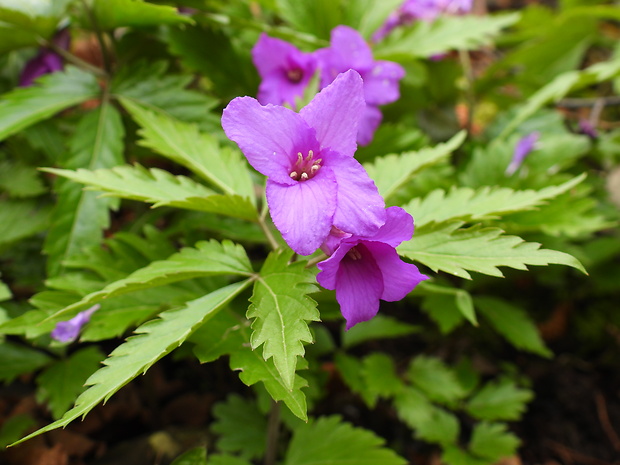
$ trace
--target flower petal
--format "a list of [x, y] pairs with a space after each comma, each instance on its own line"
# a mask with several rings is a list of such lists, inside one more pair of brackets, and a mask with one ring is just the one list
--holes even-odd
[[396, 63], [388, 61], [376, 61], [372, 69], [362, 75], [364, 83], [364, 97], [367, 104], [372, 105], [381, 105], [391, 103], [399, 99], [400, 95], [399, 88], [399, 81], [405, 76], [405, 71], [403, 67]]
[[363, 82], [357, 71], [350, 70], [339, 76], [334, 82], [325, 88], [305, 107], [301, 109], [299, 113], [309, 126], [316, 130], [316, 137], [320, 144], [321, 149], [328, 148], [348, 156], [352, 157], [357, 147], [356, 142], [359, 121], [365, 107], [363, 96]]
[[238, 97], [231, 101], [224, 110], [222, 118], [222, 125], [227, 136], [236, 143], [247, 158], [250, 164], [259, 172], [282, 184], [290, 184], [290, 157], [296, 153], [316, 144], [314, 133], [297, 113], [284, 107], [272, 105], [261, 106], [257, 100], [250, 97]]
[[336, 176], [337, 188], [337, 205], [332, 224], [343, 231], [365, 237], [373, 236], [385, 222], [386, 214], [384, 201], [373, 181], [358, 161], [354, 159], [335, 152], [330, 152], [325, 162], [332, 170]]
[[422, 281], [428, 279], [428, 277], [420, 273], [415, 265], [404, 262], [393, 247], [384, 243], [376, 242], [364, 242], [368, 249], [372, 253], [377, 265], [381, 271], [384, 288], [380, 298], [386, 301], [397, 301], [402, 299], [418, 285]]
[[360, 253], [361, 258], [354, 260], [346, 256], [341, 260], [337, 275], [336, 290], [336, 298], [341, 308], [341, 312], [346, 320], [346, 329], [349, 329], [359, 322], [368, 321], [376, 315], [379, 309], [379, 300], [384, 291], [383, 277], [378, 266], [369, 250], [362, 244], [358, 244], [355, 249]]
[[382, 120], [383, 116], [380, 110], [376, 107], [371, 105], [367, 105], [362, 116], [358, 129], [357, 140], [360, 146], [367, 146], [372, 140], [375, 132]]
[[414, 230], [414, 222], [412, 216], [403, 209], [399, 207], [390, 207], [386, 209], [386, 219], [385, 223], [374, 236], [365, 238], [365, 240], [380, 242], [385, 243], [395, 248], [404, 241], [408, 241], [412, 238]]
[[345, 69], [350, 69], [361, 70], [369, 68], [373, 65], [373, 56], [370, 48], [358, 31], [348, 26], [341, 25], [336, 27], [331, 31], [330, 44], [332, 49], [338, 57]]
[[344, 239], [330, 257], [323, 261], [318, 263], [317, 267], [321, 270], [317, 275], [316, 279], [319, 284], [326, 289], [336, 290], [338, 270], [342, 260], [352, 247], [356, 245], [357, 241], [350, 242], [345, 240]]
[[336, 204], [336, 192], [337, 188], [334, 175], [329, 168], [323, 167], [313, 178], [302, 182], [294, 182], [290, 185], [282, 185], [268, 179], [266, 187], [266, 194], [272, 220], [289, 246], [297, 253], [301, 255], [310, 255], [319, 248], [329, 233], [332, 225], [332, 220]]

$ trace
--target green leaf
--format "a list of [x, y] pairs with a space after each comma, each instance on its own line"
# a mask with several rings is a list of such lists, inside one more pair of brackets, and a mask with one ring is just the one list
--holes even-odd
[[409, 324], [388, 316], [378, 315], [368, 321], [360, 323], [347, 331], [343, 331], [341, 339], [343, 348], [349, 348], [362, 343], [379, 339], [396, 338], [405, 336], [416, 333], [421, 331], [421, 327]]
[[66, 9], [68, 4], [72, 0], [56, 0], [52, 1], [40, 0], [32, 0], [28, 1], [16, 0], [0, 0], [0, 21], [11, 24], [23, 30], [34, 33], [47, 38], [53, 34], [60, 20]]
[[554, 354], [547, 348], [535, 324], [525, 311], [518, 307], [502, 300], [493, 298], [476, 297], [475, 302], [476, 307], [483, 316], [490, 322], [494, 329], [507, 339], [516, 348], [537, 354], [541, 356], [549, 358]]
[[42, 181], [38, 172], [35, 168], [22, 163], [0, 162], [0, 190], [7, 192], [10, 197], [16, 198], [35, 197], [48, 191]]
[[509, 135], [522, 123], [530, 117], [538, 110], [548, 103], [556, 102], [571, 92], [591, 85], [600, 82], [612, 79], [620, 74], [620, 56], [610, 61], [597, 63], [581, 71], [569, 71], [561, 74], [554, 79], [548, 84], [532, 95], [503, 130], [499, 136], [500, 139], [504, 139]]
[[518, 420], [524, 411], [528, 402], [533, 398], [533, 392], [529, 390], [518, 388], [510, 379], [505, 379], [498, 382], [490, 382], [484, 385], [468, 402], [466, 406], [467, 412], [476, 418], [483, 420]]
[[119, 27], [141, 27], [163, 25], [174, 25], [186, 23], [193, 23], [193, 20], [188, 16], [180, 14], [175, 7], [160, 5], [156, 5], [138, 0], [95, 0], [93, 7], [94, 14], [96, 18], [98, 27], [104, 29], [113, 29]]
[[445, 447], [447, 445], [453, 444], [457, 441], [459, 433], [459, 423], [456, 417], [452, 414], [434, 405], [419, 391], [411, 386], [402, 390], [396, 397], [394, 403], [397, 413], [400, 419], [413, 429], [417, 437], [423, 440], [440, 444]]
[[34, 46], [38, 44], [38, 36], [36, 33], [17, 27], [12, 27], [0, 23], [0, 54], [4, 54], [13, 50], [18, 49], [23, 47]]
[[63, 415], [61, 419], [54, 422], [18, 441], [20, 443], [40, 434], [66, 425], [81, 416], [85, 415], [101, 402], [105, 402], [122, 387], [140, 374], [145, 372], [157, 361], [182, 344], [195, 329], [206, 322], [248, 286], [250, 281], [246, 280], [227, 286], [188, 303], [184, 308], [169, 310], [160, 314], [158, 319], [147, 322], [135, 331], [136, 336], [130, 337], [127, 341], [116, 348], [104, 362], [105, 366], [93, 374], [87, 381], [88, 389], [78, 398], [74, 407]]
[[508, 427], [504, 424], [496, 423], [481, 422], [474, 427], [469, 447], [471, 452], [492, 462], [496, 462], [502, 458], [514, 455], [521, 441], [513, 434], [506, 431]]
[[516, 23], [521, 16], [517, 13], [510, 14], [477, 16], [472, 15], [455, 17], [443, 16], [431, 22], [423, 21], [418, 21], [411, 27], [396, 29], [382, 41], [377, 44], [375, 55], [377, 59], [400, 60], [408, 60], [418, 57], [428, 57], [454, 49], [465, 50], [475, 50], [486, 44], [490, 43], [491, 39], [500, 34], [501, 30]]
[[300, 426], [295, 430], [284, 460], [284, 465], [344, 465], [348, 464], [365, 465], [405, 465], [407, 461], [398, 456], [395, 452], [382, 446], [385, 441], [371, 432], [363, 429], [354, 427], [335, 416], [324, 417]]
[[[97, 194], [93, 192], [84, 192], [79, 185], [61, 179], [56, 186], [58, 196], [57, 203], [53, 213], [52, 223], [43, 249], [48, 255], [48, 271], [51, 276], [58, 274], [63, 270], [62, 262], [79, 254], [87, 247], [100, 245], [103, 237], [102, 231], [109, 226], [109, 209], [116, 207], [117, 200], [97, 198]], [[123, 163], [123, 147], [124, 129], [119, 112], [110, 104], [104, 102], [98, 109], [86, 115], [80, 120], [70, 144], [70, 158], [66, 164], [68, 168], [87, 168], [91, 169], [108, 168]]]
[[398, 249], [399, 253], [413, 260], [421, 262], [436, 272], [440, 270], [462, 278], [471, 279], [468, 270], [498, 277], [504, 276], [497, 267], [504, 266], [527, 271], [526, 265], [538, 265], [559, 264], [573, 267], [585, 273], [584, 268], [578, 260], [571, 256], [561, 252], [540, 248], [540, 244], [527, 242], [516, 236], [504, 236], [499, 228], [483, 228], [478, 225], [465, 229], [459, 229], [462, 223], [457, 221], [432, 225], [418, 229], [413, 239], [402, 244]]
[[252, 463], [242, 458], [235, 456], [223, 454], [214, 454], [209, 456], [208, 465], [252, 465]]
[[0, 246], [11, 243], [38, 233], [48, 227], [50, 214], [50, 208], [46, 206], [39, 206], [36, 202], [29, 200], [24, 200], [20, 201], [0, 201]]
[[234, 394], [227, 396], [226, 402], [217, 403], [213, 409], [213, 414], [216, 419], [211, 429], [220, 436], [217, 441], [217, 449], [224, 452], [238, 452], [242, 457], [250, 459], [262, 457], [265, 451], [267, 436], [267, 420], [258, 408], [255, 401]]
[[199, 446], [201, 447], [196, 447], [187, 451], [180, 456], [175, 459], [171, 465], [207, 465], [207, 451], [205, 447]]
[[205, 112], [218, 104], [217, 100], [199, 92], [187, 89], [193, 80], [193, 76], [187, 75], [172, 75], [167, 72], [169, 64], [165, 61], [152, 62], [140, 61], [134, 65], [124, 66], [113, 76], [110, 86], [110, 91], [113, 96], [131, 100], [140, 105], [155, 111], [164, 111], [173, 117], [181, 120], [200, 124], [205, 122]]
[[372, 353], [363, 359], [361, 372], [364, 382], [364, 390], [366, 403], [371, 407], [374, 407], [378, 398], [388, 398], [397, 394], [403, 387], [403, 381], [397, 376], [396, 367], [392, 359], [387, 354], [381, 353]]
[[46, 119], [63, 110], [99, 95], [101, 91], [95, 76], [84, 72], [74, 67], [68, 66], [64, 72], [58, 72], [46, 75], [37, 80], [37, 84], [29, 87], [18, 88], [2, 96], [0, 103], [0, 141], [11, 135], [42, 120]]
[[0, 359], [2, 362], [0, 365], [0, 381], [11, 382], [17, 376], [24, 373], [31, 373], [36, 371], [49, 363], [50, 359], [46, 354], [40, 351], [36, 350], [24, 345], [20, 345], [8, 341], [0, 342]]
[[473, 456], [468, 452], [455, 445], [451, 445], [444, 448], [441, 458], [442, 463], [449, 465], [490, 465], [489, 461], [485, 459], [481, 459]]
[[229, 241], [219, 242], [212, 240], [197, 243], [195, 248], [185, 248], [165, 260], [156, 261], [143, 268], [139, 269], [127, 277], [112, 283], [101, 290], [87, 295], [79, 301], [55, 313], [52, 318], [57, 318], [81, 308], [85, 308], [108, 298], [130, 292], [160, 286], [174, 282], [202, 276], [209, 276], [227, 274], [250, 276], [252, 272], [251, 265], [243, 247], [236, 245]]
[[262, 381], [270, 396], [276, 401], [283, 401], [293, 414], [304, 421], [307, 421], [307, 408], [306, 397], [300, 389], [307, 386], [306, 380], [296, 374], [294, 384], [292, 389], [285, 385], [282, 377], [279, 373], [271, 359], [266, 361], [264, 359], [258, 351], [253, 350], [249, 347], [250, 337], [249, 328], [240, 327], [239, 329], [244, 337], [244, 344], [240, 345], [230, 356], [230, 368], [233, 370], [240, 370], [239, 377], [243, 383], [250, 386]]
[[298, 355], [303, 356], [305, 352], [303, 342], [310, 343], [314, 341], [308, 326], [307, 321], [319, 321], [320, 317], [315, 301], [306, 295], [317, 291], [313, 272], [307, 269], [305, 261], [289, 264], [290, 252], [270, 253], [261, 270], [259, 277], [254, 286], [254, 293], [250, 299], [251, 303], [247, 313], [248, 319], [253, 318], [251, 345], [254, 350], [263, 345], [263, 356], [265, 360], [272, 359], [288, 390], [293, 388]]
[[255, 198], [247, 164], [238, 151], [226, 147], [220, 147], [216, 138], [208, 134], [199, 132], [195, 125], [176, 120], [162, 113], [155, 113], [140, 106], [127, 99], [121, 99], [124, 107], [130, 112], [132, 116], [143, 128], [139, 133], [142, 137], [141, 145], [149, 148], [188, 168], [226, 194], [244, 196], [250, 204], [254, 205]]
[[374, 181], [381, 195], [387, 200], [409, 181], [414, 174], [428, 167], [447, 159], [452, 152], [462, 144], [466, 136], [465, 132], [461, 131], [445, 143], [440, 144], [435, 147], [422, 149], [418, 151], [408, 152], [399, 155], [393, 154], [378, 158], [373, 162], [364, 165], [369, 175]]
[[81, 169], [75, 171], [56, 169], [43, 169], [46, 171], [88, 185], [88, 190], [100, 190], [104, 191], [103, 197], [119, 197], [153, 203], [153, 208], [167, 206], [222, 214], [252, 220], [256, 218], [257, 213], [255, 208], [245, 199], [237, 195], [220, 195], [187, 177], [183, 176], [175, 176], [164, 170], [153, 168], [147, 169], [139, 165], [133, 166], [118, 166], [111, 169], [102, 169], [93, 171]]
[[0, 448], [3, 449], [8, 445], [16, 441], [26, 433], [31, 428], [37, 424], [36, 420], [29, 415], [25, 414], [19, 414], [8, 417], [4, 420], [0, 428]]
[[440, 326], [442, 333], [446, 334], [462, 321], [463, 316], [474, 326], [478, 326], [477, 318], [475, 313], [473, 301], [471, 295], [466, 290], [458, 288], [437, 284], [433, 282], [424, 281], [418, 289], [420, 294], [427, 293], [431, 294], [425, 300], [423, 304], [423, 308]]
[[487, 186], [476, 190], [465, 187], [454, 187], [447, 193], [443, 189], [436, 190], [427, 195], [424, 199], [416, 198], [403, 208], [415, 218], [416, 229], [432, 222], [440, 222], [458, 219], [465, 221], [492, 219], [508, 213], [532, 209], [545, 201], [566, 192], [585, 179], [586, 173], [582, 174], [560, 185], [547, 187], [538, 191], [530, 190], [515, 191], [509, 188], [491, 187]]
[[359, 5], [362, 14], [359, 25], [355, 27], [361, 35], [367, 39], [371, 38], [372, 34], [380, 28], [391, 13], [395, 10], [402, 4], [402, 0], [384, 0], [380, 2], [369, 0], [364, 1], [352, 2], [353, 5]]
[[68, 358], [49, 365], [36, 379], [39, 389], [37, 395], [39, 401], [47, 400], [52, 416], [56, 419], [60, 418], [71, 406], [75, 400], [85, 389], [85, 382], [99, 367], [105, 356], [97, 347], [91, 346], [80, 350], [74, 353]]
[[5, 301], [11, 299], [12, 295], [12, 293], [10, 289], [4, 282], [0, 281], [0, 302]]
[[408, 379], [418, 388], [431, 400], [441, 403], [447, 404], [451, 404], [460, 399], [466, 394], [454, 372], [439, 359], [423, 356], [417, 356], [411, 363], [408, 369], [407, 374]]

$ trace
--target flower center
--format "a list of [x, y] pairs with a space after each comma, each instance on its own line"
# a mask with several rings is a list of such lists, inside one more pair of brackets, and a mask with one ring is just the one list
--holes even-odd
[[356, 261], [362, 258], [362, 256], [360, 252], [356, 247], [352, 247], [347, 253], [347, 257], [354, 261]]
[[300, 82], [301, 81], [303, 77], [303, 73], [301, 69], [299, 68], [294, 68], [287, 71], [286, 75], [289, 81], [296, 84]]
[[300, 151], [298, 154], [298, 159], [291, 169], [289, 176], [294, 180], [299, 181], [304, 181], [313, 178], [321, 167], [322, 159], [319, 158], [315, 160], [314, 155], [312, 150], [310, 150], [305, 159]]

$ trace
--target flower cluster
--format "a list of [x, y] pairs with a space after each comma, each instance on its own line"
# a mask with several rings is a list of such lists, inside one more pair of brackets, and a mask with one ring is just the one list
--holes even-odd
[[[334, 290], [347, 324], [347, 328], [373, 317], [379, 309], [379, 300], [394, 301], [401, 299], [425, 278], [414, 265], [402, 262], [395, 249], [401, 242], [411, 239], [413, 232], [413, 217], [399, 207], [387, 208], [376, 186], [360, 163], [354, 157], [357, 146], [358, 129], [363, 122], [369, 105], [366, 98], [377, 103], [391, 97], [379, 97], [380, 84], [373, 83], [375, 73], [390, 72], [389, 66], [373, 72], [372, 58], [358, 49], [356, 42], [348, 42], [348, 46], [359, 53], [347, 53], [338, 47], [320, 54], [335, 54], [327, 57], [301, 55], [277, 41], [282, 52], [290, 51], [286, 62], [295, 64], [297, 83], [287, 84], [286, 75], [276, 66], [271, 66], [272, 83], [262, 87], [260, 97], [279, 95], [278, 103], [282, 103], [285, 95], [293, 95], [292, 87], [305, 79], [304, 73], [319, 61], [333, 60], [333, 68], [321, 71], [329, 82], [299, 114], [286, 107], [247, 97], [239, 97], [230, 102], [223, 112], [222, 125], [227, 136], [236, 143], [254, 168], [267, 177], [266, 196], [272, 219], [287, 244], [297, 253], [308, 256], [320, 248], [330, 257], [319, 263], [318, 282], [325, 288]], [[361, 72], [352, 69], [333, 75], [341, 66], [336, 57], [341, 53], [360, 67]], [[348, 28], [341, 28], [331, 36], [337, 38], [350, 33]], [[262, 42], [274, 40], [262, 36]], [[285, 90], [277, 88], [276, 79]]]
[[330, 46], [311, 53], [302, 52], [290, 43], [262, 34], [252, 51], [253, 60], [261, 78], [257, 100], [262, 104], [288, 105], [295, 106], [295, 99], [301, 97], [315, 73], [320, 73], [320, 85], [321, 89], [330, 85], [339, 74], [351, 69], [357, 71], [363, 79], [364, 96], [366, 105], [358, 129], [357, 142], [363, 146], [370, 143], [376, 130], [382, 119], [382, 114], [378, 106], [396, 101], [399, 97], [399, 81], [404, 77], [404, 69], [397, 63], [386, 61], [374, 61], [370, 48], [358, 32], [348, 26], [338, 26], [332, 30]]
[[442, 15], [457, 15], [469, 13], [472, 8], [473, 0], [405, 0], [401, 6], [391, 13], [384, 24], [373, 34], [372, 39], [376, 42], [381, 40], [397, 27], [411, 24], [418, 20], [430, 22]]

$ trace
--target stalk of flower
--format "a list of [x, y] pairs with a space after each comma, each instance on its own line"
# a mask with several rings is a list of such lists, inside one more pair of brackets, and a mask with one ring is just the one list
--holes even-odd
[[[64, 62], [62, 57], [51, 49], [45, 47], [40, 49], [39, 53], [33, 58], [27, 62], [20, 76], [19, 85], [25, 87], [32, 85], [35, 79], [41, 76], [62, 70], [64, 66]], [[52, 40], [57, 47], [68, 50], [70, 43], [70, 31], [66, 28], [59, 31]]]
[[329, 234], [332, 226], [360, 235], [373, 236], [385, 222], [386, 217], [384, 201], [375, 185], [359, 162], [354, 157], [358, 127], [365, 105], [362, 79], [356, 71], [351, 70], [339, 76], [298, 113], [284, 107], [269, 104], [264, 106], [251, 97], [239, 97], [230, 102], [223, 113], [222, 125], [227, 136], [236, 143], [254, 168], [267, 177], [266, 195], [271, 217], [287, 243], [297, 254], [309, 255], [319, 248]]
[[53, 339], [59, 342], [66, 343], [72, 342], [77, 339], [84, 325], [89, 322], [92, 315], [95, 312], [101, 307], [98, 303], [90, 308], [77, 314], [74, 318], [66, 321], [62, 321], [57, 323], [54, 329], [50, 334]]
[[260, 103], [264, 105], [269, 103], [278, 105], [287, 104], [294, 106], [296, 98], [302, 96], [318, 66], [315, 56], [310, 53], [304, 53], [288, 42], [276, 38], [272, 38], [263, 33], [252, 50], [252, 58], [261, 78], [257, 98]]
[[334, 228], [329, 236], [320, 248], [331, 257], [317, 264], [320, 271], [316, 278], [320, 285], [327, 289], [334, 290], [348, 329], [361, 322], [369, 320], [375, 316], [379, 309], [380, 300], [389, 301], [397, 301], [402, 299], [422, 281], [428, 279], [425, 275], [421, 274], [415, 265], [402, 261], [395, 249], [401, 242], [412, 238], [414, 227], [413, 218], [400, 207], [391, 207], [385, 210], [387, 215], [385, 224], [372, 236], [362, 236], [353, 234]]
[[383, 117], [378, 106], [394, 102], [400, 97], [399, 82], [404, 76], [405, 71], [399, 64], [388, 61], [375, 61], [370, 48], [361, 35], [355, 30], [347, 26], [337, 26], [331, 32], [330, 47], [318, 50], [316, 54], [321, 72], [321, 87], [327, 86], [341, 73], [351, 69], [357, 71], [362, 77], [364, 84], [364, 96], [366, 107], [358, 129], [357, 140], [360, 145], [366, 145], [371, 142], [375, 132]]
[[535, 148], [536, 144], [541, 136], [538, 132], [533, 132], [521, 138], [517, 143], [515, 147], [512, 159], [505, 172], [506, 176], [512, 176], [519, 168], [525, 159]]

